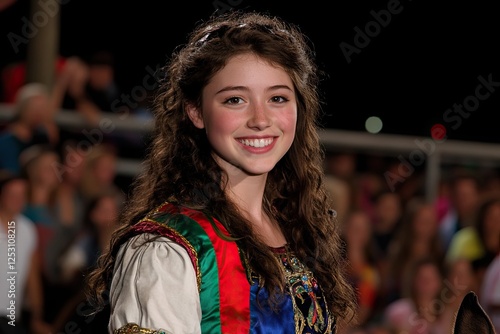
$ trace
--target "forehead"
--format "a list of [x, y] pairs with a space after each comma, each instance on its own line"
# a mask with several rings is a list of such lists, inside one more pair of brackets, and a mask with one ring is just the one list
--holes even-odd
[[288, 74], [282, 67], [275, 64], [267, 59], [251, 53], [245, 53], [243, 54], [239, 54], [229, 58], [224, 67], [214, 74], [214, 75], [208, 84], [229, 84], [233, 85], [240, 84], [244, 81], [270, 85], [287, 83], [291, 85], [292, 81]]

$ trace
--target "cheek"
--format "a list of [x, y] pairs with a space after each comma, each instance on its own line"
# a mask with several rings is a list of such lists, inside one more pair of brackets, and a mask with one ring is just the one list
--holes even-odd
[[290, 134], [295, 135], [297, 124], [297, 115], [296, 111], [290, 111], [282, 114], [278, 119], [279, 124], [283, 131], [287, 132]]
[[232, 133], [240, 127], [244, 122], [241, 116], [238, 115], [238, 113], [214, 113], [207, 117], [204, 118], [205, 130], [210, 138], [216, 137], [220, 135], [227, 135]]

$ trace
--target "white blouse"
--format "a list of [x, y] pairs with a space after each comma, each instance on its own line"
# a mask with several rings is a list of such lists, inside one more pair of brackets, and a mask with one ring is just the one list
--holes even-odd
[[196, 275], [190, 258], [186, 250], [180, 245], [165, 237], [159, 237], [152, 241], [145, 241], [152, 234], [142, 234], [132, 238], [122, 245], [118, 252], [110, 292], [111, 314], [108, 329], [110, 334], [129, 323], [134, 323], [143, 328], [154, 330], [162, 329], [165, 333], [186, 334], [201, 334], [201, 310]]

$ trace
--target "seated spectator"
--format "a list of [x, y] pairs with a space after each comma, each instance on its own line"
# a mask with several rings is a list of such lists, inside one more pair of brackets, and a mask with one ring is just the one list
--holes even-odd
[[438, 232], [438, 226], [437, 213], [435, 205], [420, 197], [416, 197], [407, 203], [403, 210], [402, 227], [390, 249], [388, 271], [384, 276], [388, 279], [384, 282], [383, 291], [380, 293], [387, 298], [381, 304], [385, 304], [401, 297], [402, 291], [402, 283], [409, 280], [410, 270], [414, 263], [423, 258], [433, 258], [436, 262], [441, 263], [444, 256], [444, 252], [440, 240]]
[[484, 275], [480, 288], [479, 299], [480, 297], [480, 303], [492, 321], [496, 331], [496, 333], [500, 333], [500, 250], [493, 260], [488, 266]]
[[[94, 127], [98, 127], [102, 115], [102, 111], [96, 103], [88, 96], [86, 88], [89, 78], [89, 66], [80, 57], [71, 57], [71, 75], [69, 79], [67, 89], [62, 97], [62, 107], [67, 110], [77, 112], [82, 116], [87, 125]], [[81, 133], [69, 130], [64, 139], [65, 140], [69, 139], [68, 136], [78, 140], [82, 138]]]
[[[84, 151], [79, 150], [75, 142], [65, 142], [62, 151], [62, 164], [58, 164], [56, 171], [60, 183], [55, 191], [53, 201], [54, 231], [53, 241], [51, 245], [51, 251], [56, 258], [65, 251], [72, 241], [83, 227], [84, 201], [83, 195], [81, 191], [81, 183], [83, 176], [86, 155]], [[61, 274], [59, 265], [54, 268], [55, 276], [59, 278]]]
[[384, 321], [397, 333], [420, 334], [434, 334], [438, 325], [438, 317], [442, 311], [441, 306], [440, 294], [442, 290], [442, 278], [441, 267], [433, 258], [423, 258], [413, 263], [407, 280], [404, 285], [405, 287], [404, 292], [400, 299], [395, 300], [388, 305], [384, 314]]
[[20, 158], [23, 174], [28, 180], [28, 199], [23, 214], [33, 221], [37, 232], [38, 241], [37, 250], [40, 260], [44, 290], [52, 298], [47, 298], [44, 302], [44, 309], [47, 310], [46, 315], [47, 321], [52, 322], [53, 318], [53, 313], [57, 308], [58, 298], [61, 298], [60, 291], [57, 286], [57, 282], [58, 278], [57, 273], [57, 244], [54, 238], [55, 234], [56, 220], [54, 212], [54, 204], [53, 200], [59, 183], [55, 170], [54, 165], [59, 163], [59, 154], [51, 147], [35, 145], [23, 151]]
[[474, 226], [478, 208], [480, 201], [481, 186], [477, 177], [472, 174], [460, 171], [456, 171], [449, 181], [448, 190], [450, 197], [448, 210], [439, 223], [442, 243], [446, 251], [450, 246], [451, 240], [457, 231], [465, 227]]
[[[84, 227], [74, 239], [61, 260], [63, 271], [62, 276], [65, 282], [76, 282], [81, 283], [82, 274], [94, 266], [99, 256], [106, 251], [112, 234], [117, 227], [119, 213], [121, 208], [121, 203], [114, 192], [109, 192], [100, 194], [89, 202], [85, 210], [84, 217]], [[77, 284], [73, 286], [79, 287], [81, 285]]]
[[463, 228], [454, 235], [451, 241], [450, 246], [446, 254], [447, 261], [452, 261], [461, 258], [465, 258], [471, 261], [484, 261], [486, 267], [489, 264], [500, 250], [500, 197], [493, 197], [480, 204], [478, 211], [477, 218], [474, 225]]
[[96, 105], [101, 111], [110, 112], [114, 109], [114, 104], [116, 101], [120, 101], [120, 91], [115, 79], [114, 55], [109, 51], [105, 50], [101, 50], [93, 53], [87, 62], [88, 68], [88, 77], [85, 86], [85, 92], [90, 101]]
[[444, 307], [438, 319], [437, 328], [440, 329], [437, 333], [451, 333], [451, 330], [455, 321], [455, 316], [465, 295], [470, 291], [474, 291], [478, 295], [478, 286], [474, 270], [470, 261], [466, 259], [457, 259], [446, 264], [445, 271], [445, 285], [440, 297]]
[[373, 252], [374, 248], [372, 232], [372, 225], [369, 217], [364, 211], [357, 210], [349, 213], [344, 222], [342, 236], [346, 244], [346, 250], [347, 258], [350, 264], [349, 279], [356, 289], [358, 294], [358, 310], [357, 319], [358, 325], [364, 326], [373, 314], [374, 309], [380, 282], [380, 278], [375, 263], [375, 258]]
[[24, 85], [18, 92], [14, 112], [14, 116], [0, 134], [0, 169], [4, 169], [14, 173], [19, 174], [21, 170], [19, 159], [21, 152], [25, 149], [36, 144], [46, 144], [54, 146], [58, 141], [58, 129], [54, 122], [54, 109], [48, 89], [42, 84], [35, 83]]
[[[67, 301], [60, 311], [54, 323], [54, 327], [60, 330], [64, 330], [64, 325], [73, 318], [76, 323], [81, 321], [83, 317], [78, 317], [77, 311], [77, 307], [85, 301], [85, 296], [81, 289], [86, 273], [90, 271], [97, 262], [98, 257], [107, 251], [112, 234], [118, 226], [118, 219], [121, 208], [121, 204], [115, 193], [111, 192], [107, 192], [99, 195], [88, 203], [84, 215], [84, 228], [73, 241], [63, 257], [61, 258], [62, 276], [66, 286], [66, 290], [69, 297]], [[87, 326], [86, 322], [82, 322], [81, 326]], [[102, 329], [107, 328], [104, 323]], [[102, 321], [100, 317], [98, 321]]]
[[[26, 179], [21, 176], [2, 171], [0, 178], [0, 250], [0, 264], [4, 271], [4, 279], [0, 280], [0, 333], [52, 333], [52, 327], [45, 321], [44, 307], [43, 302], [49, 296], [44, 296], [41, 278], [40, 261], [36, 247], [37, 241], [37, 234], [33, 222], [22, 213], [27, 197], [28, 185]], [[15, 272], [15, 298], [9, 296], [9, 272]], [[15, 312], [11, 313], [9, 308], [14, 300]], [[9, 240], [15, 240], [14, 245]], [[10, 250], [11, 245], [15, 251]], [[15, 235], [15, 239], [10, 238]], [[10, 261], [14, 257], [14, 261]]]
[[102, 144], [92, 147], [86, 157], [86, 162], [82, 182], [82, 191], [85, 201], [89, 201], [96, 197], [103, 192], [113, 191], [119, 195], [124, 197], [123, 193], [115, 183], [115, 180], [117, 172], [117, 161], [118, 157], [114, 146], [107, 144]]
[[398, 194], [388, 190], [384, 190], [377, 194], [373, 200], [374, 204], [373, 235], [377, 251], [378, 261], [386, 261], [387, 259], [389, 247], [392, 243], [396, 234], [401, 226], [401, 222], [403, 211], [403, 204]]

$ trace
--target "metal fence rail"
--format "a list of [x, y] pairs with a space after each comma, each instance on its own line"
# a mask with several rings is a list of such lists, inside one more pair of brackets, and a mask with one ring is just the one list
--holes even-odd
[[[425, 163], [425, 182], [426, 196], [431, 200], [437, 196], [437, 188], [441, 175], [441, 167], [443, 163], [470, 164], [479, 166], [494, 167], [500, 166], [500, 144], [442, 139], [441, 141], [435, 141], [431, 138], [411, 136], [384, 134], [375, 134], [333, 129], [322, 129], [319, 135], [322, 144], [327, 151], [355, 151], [360, 153], [390, 156], [397, 156], [405, 164], [416, 167]], [[152, 130], [153, 122], [135, 118], [131, 115], [119, 115], [106, 111], [102, 116], [103, 124], [112, 125], [113, 131], [147, 133]], [[56, 121], [60, 127], [67, 129], [82, 129], [86, 124], [84, 118], [76, 112], [62, 109], [56, 116]], [[131, 160], [121, 158], [118, 162], [117, 172], [122, 175], [132, 176], [138, 173], [141, 167], [141, 161]], [[0, 104], [0, 122], [5, 122], [12, 116], [13, 112], [12, 104]]]

